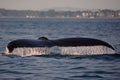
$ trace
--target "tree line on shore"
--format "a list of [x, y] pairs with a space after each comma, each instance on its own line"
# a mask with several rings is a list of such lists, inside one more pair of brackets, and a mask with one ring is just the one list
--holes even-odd
[[86, 10], [72, 11], [57, 11], [53, 9], [48, 10], [44, 11], [27, 10], [14, 10], [2, 9], [1, 7], [0, 12], [0, 18], [120, 18], [120, 10], [115, 10], [105, 9], [99, 10], [101, 9], [95, 10]]

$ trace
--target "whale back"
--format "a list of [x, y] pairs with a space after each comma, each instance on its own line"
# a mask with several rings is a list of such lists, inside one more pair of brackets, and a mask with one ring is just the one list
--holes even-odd
[[58, 46], [57, 50], [59, 50], [59, 52], [63, 55], [96, 55], [111, 54], [115, 54], [115, 51], [113, 47], [109, 44], [101, 40], [94, 39], [88, 38], [63, 38], [65, 39], [61, 39], [53, 40], [53, 42]]
[[114, 48], [109, 44], [108, 43], [101, 40], [88, 38], [66, 38], [62, 39], [58, 39], [53, 41], [56, 45], [61, 46], [67, 47], [71, 46], [75, 47], [76, 46], [99, 46], [102, 45], [100, 46], [105, 46], [110, 48], [114, 50]]
[[59, 39], [53, 40], [49, 40], [45, 38], [41, 38], [38, 40], [22, 39], [15, 40], [9, 43], [8, 44], [6, 48], [6, 54], [13, 54], [21, 56], [25, 56], [38, 55], [44, 55], [54, 53], [56, 53], [54, 54], [58, 53], [62, 55], [93, 55], [110, 54], [114, 54], [115, 52], [114, 48], [109, 44], [108, 43], [101, 40], [88, 38], [69, 38]]
[[20, 40], [15, 40], [9, 43], [8, 43], [7, 47], [9, 50], [9, 52], [12, 52], [14, 48], [18, 48], [27, 47], [51, 47], [55, 45], [50, 41], [46, 40], [36, 40], [22, 39], [18, 39]]

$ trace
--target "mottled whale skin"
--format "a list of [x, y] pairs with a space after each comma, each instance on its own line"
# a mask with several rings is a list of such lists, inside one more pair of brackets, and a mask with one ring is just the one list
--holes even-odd
[[49, 40], [49, 39], [45, 37], [41, 37], [37, 40], [27, 39], [21, 39], [15, 40], [9, 43], [8, 44], [6, 47], [6, 52], [4, 53], [9, 54], [13, 54], [23, 56], [40, 55], [52, 54], [50, 53], [53, 52], [57, 50], [58, 50], [60, 54], [65, 55], [92, 55], [109, 54], [115, 54], [115, 49], [109, 44], [108, 43], [101, 40], [89, 38], [66, 38], [53, 40]]

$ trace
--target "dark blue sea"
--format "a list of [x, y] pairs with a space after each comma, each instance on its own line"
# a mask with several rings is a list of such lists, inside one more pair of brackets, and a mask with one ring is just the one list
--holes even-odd
[[[0, 18], [0, 69], [0, 80], [120, 80], [120, 19], [41, 19], [13, 18]], [[85, 37], [99, 39], [107, 42], [110, 44], [114, 47], [116, 51], [116, 55], [110, 55], [90, 56], [64, 56], [58, 55], [38, 56], [31, 56], [27, 57], [13, 56], [7, 56], [4, 54], [5, 46], [11, 41], [17, 39], [37, 39], [43, 36], [47, 37], [50, 39], [66, 38], [73, 37]]]

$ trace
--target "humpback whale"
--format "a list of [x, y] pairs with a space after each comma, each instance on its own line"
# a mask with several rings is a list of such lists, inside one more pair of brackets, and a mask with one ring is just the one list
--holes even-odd
[[6, 50], [5, 54], [9, 55], [10, 54], [18, 55], [20, 56], [24, 56], [41, 55], [57, 54], [66, 55], [94, 55], [111, 54], [115, 54], [115, 50], [111, 45], [104, 41], [96, 39], [88, 38], [64, 38], [60, 39], [50, 40], [48, 38], [44, 37], [41, 37], [36, 40], [32, 39], [20, 39], [12, 41], [6, 46]]

